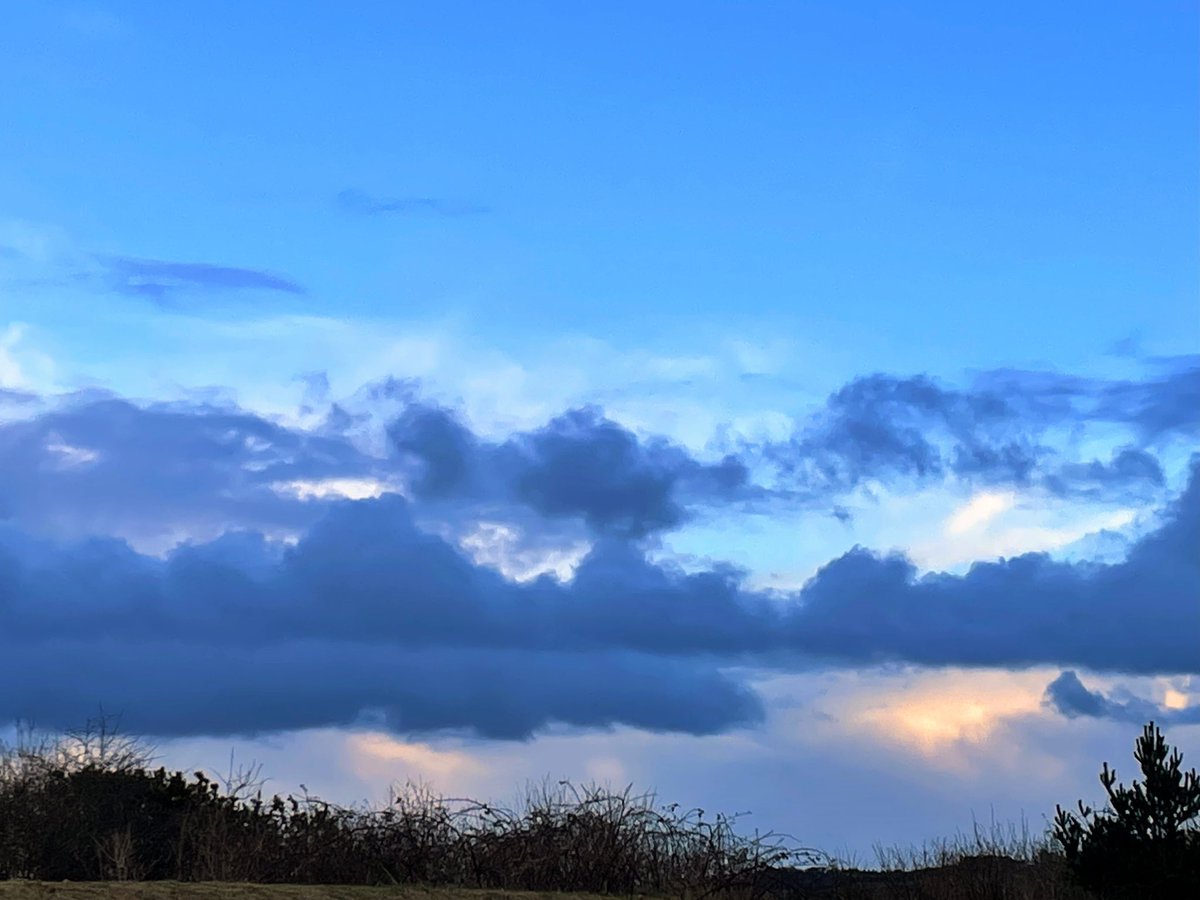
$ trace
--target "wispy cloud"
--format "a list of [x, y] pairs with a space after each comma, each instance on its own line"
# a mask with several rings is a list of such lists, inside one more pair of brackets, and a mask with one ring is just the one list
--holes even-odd
[[9, 285], [19, 284], [26, 287], [71, 287], [118, 293], [146, 298], [164, 307], [170, 307], [173, 301], [188, 294], [208, 294], [247, 291], [266, 291], [297, 295], [306, 294], [304, 286], [288, 276], [263, 269], [198, 261], [167, 260], [117, 254], [97, 254], [80, 245], [61, 229], [20, 221], [0, 222], [0, 262], [4, 264], [1, 274]]
[[[1165, 373], [1142, 381], [1088, 379], [1048, 372], [997, 371], [982, 374], [970, 388], [950, 388], [925, 375], [902, 378], [879, 374], [857, 379], [835, 392], [815, 414], [798, 420], [791, 438], [745, 449], [779, 470], [783, 485], [818, 496], [846, 492], [872, 479], [926, 483], [953, 477], [974, 485], [1035, 487], [1063, 496], [1120, 499], [1149, 497], [1165, 482], [1162, 467], [1152, 450], [1166, 442], [1191, 440], [1200, 435], [1200, 359], [1193, 357], [1176, 360]], [[1054, 433], [1100, 425], [1124, 427], [1129, 443], [1112, 449], [1110, 459], [1064, 459]]]
[[275, 291], [302, 296], [306, 291], [300, 284], [286, 277], [259, 269], [220, 265], [201, 262], [181, 262], [125, 257], [111, 257], [100, 260], [106, 267], [106, 282], [111, 288], [123, 293], [146, 297], [157, 302], [162, 302], [182, 292], [193, 290], [216, 292], [247, 290]]
[[487, 206], [472, 202], [424, 196], [378, 196], [354, 189], [345, 189], [337, 195], [338, 206], [346, 212], [364, 215], [432, 215], [450, 217], [472, 216], [491, 212]]

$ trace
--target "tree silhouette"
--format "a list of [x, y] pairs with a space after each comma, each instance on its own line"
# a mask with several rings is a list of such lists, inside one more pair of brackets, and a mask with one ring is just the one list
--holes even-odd
[[1169, 748], [1158, 728], [1150, 721], [1136, 743], [1134, 755], [1144, 778], [1128, 787], [1117, 783], [1117, 773], [1105, 761], [1099, 778], [1110, 800], [1106, 809], [1097, 811], [1079, 802], [1079, 816], [1058, 806], [1054, 824], [1054, 839], [1061, 845], [1079, 884], [1106, 897], [1152, 897], [1200, 896], [1200, 807], [1200, 778], [1195, 770], [1182, 771], [1182, 754]]

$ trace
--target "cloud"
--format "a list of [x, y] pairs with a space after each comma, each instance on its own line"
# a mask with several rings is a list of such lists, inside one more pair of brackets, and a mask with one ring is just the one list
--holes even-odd
[[[953, 472], [987, 475], [997, 480], [1025, 483], [1044, 450], [1017, 437], [1004, 444], [996, 440], [1003, 429], [1017, 424], [1017, 412], [999, 392], [967, 392], [944, 388], [926, 376], [899, 378], [878, 374], [854, 380], [827, 398], [824, 408], [787, 442], [768, 448], [767, 457], [806, 489], [824, 491], [850, 489], [869, 478], [890, 477], [927, 478]], [[953, 455], [947, 460], [937, 441], [944, 436], [953, 442]]]
[[[1137, 509], [1125, 508], [1100, 513], [1090, 510], [1077, 510], [1069, 520], [1054, 516], [1055, 510], [1036, 503], [1024, 502], [1016, 510], [1017, 495], [1012, 492], [981, 492], [957, 509], [944, 523], [941, 534], [909, 544], [906, 553], [924, 570], [952, 568], [985, 560], [1038, 552], [1056, 551], [1075, 545], [1076, 551], [1087, 549], [1078, 543], [1086, 539], [1094, 552], [1082, 554], [1087, 558], [1105, 556], [1103, 540], [1124, 541], [1120, 531], [1129, 527], [1137, 520]], [[1120, 549], [1127, 550], [1127, 542]]]
[[1200, 672], [1200, 575], [1194, 555], [1200, 516], [1200, 463], [1161, 528], [1136, 543], [1123, 563], [1107, 566], [1058, 563], [1036, 554], [974, 567], [966, 576], [916, 576], [907, 560], [856, 550], [830, 563], [801, 591], [781, 598], [746, 590], [741, 571], [719, 566], [692, 573], [649, 560], [638, 546], [617, 536], [598, 540], [566, 584], [548, 576], [516, 584], [415, 523], [411, 504], [398, 495], [336, 503], [291, 547], [247, 531], [177, 548], [160, 559], [139, 554], [121, 541], [97, 538], [61, 545], [12, 529], [0, 531], [0, 682], [0, 717], [36, 714], [52, 725], [76, 720], [97, 703], [126, 709], [139, 730], [155, 734], [235, 733], [349, 724], [374, 715], [399, 734], [460, 730], [498, 738], [522, 738], [556, 722], [584, 728], [622, 724], [649, 729], [712, 733], [759, 721], [762, 701], [734, 672], [747, 664], [793, 672], [831, 663], [858, 667], [895, 660], [935, 666], [1081, 665], [1116, 672]]
[[[856, 379], [832, 394], [817, 413], [801, 421], [787, 440], [742, 447], [776, 468], [784, 484], [815, 497], [846, 493], [872, 480], [922, 482], [954, 478], [980, 486], [1037, 487], [1058, 495], [1094, 499], [1146, 499], [1164, 484], [1165, 474], [1153, 450], [1169, 441], [1190, 441], [1200, 435], [1200, 357], [1181, 357], [1165, 365], [1166, 372], [1142, 381], [1089, 379], [1055, 373], [1004, 370], [982, 373], [968, 389], [949, 388], [924, 375], [904, 378], [878, 374]], [[1130, 442], [1115, 449], [1108, 461], [1068, 459], [1056, 434], [1101, 425], [1124, 427]]]
[[1015, 495], [1011, 492], [995, 492], [985, 491], [975, 495], [947, 520], [945, 528], [950, 535], [959, 535], [982, 527], [1000, 515], [1012, 508], [1015, 503]]
[[423, 469], [413, 488], [422, 499], [472, 498], [479, 500], [501, 497], [524, 505], [546, 518], [580, 517], [595, 533], [638, 538], [681, 525], [687, 517], [686, 503], [723, 502], [752, 496], [746, 466], [730, 455], [717, 464], [700, 463], [683, 450], [659, 438], [644, 441], [607, 418], [596, 407], [575, 408], [551, 420], [545, 427], [514, 435], [501, 444], [481, 440], [445, 408], [416, 404], [409, 406], [388, 428], [395, 448], [418, 459]]
[[307, 528], [320, 514], [319, 504], [310, 502], [339, 478], [345, 485], [385, 479], [391, 474], [343, 438], [290, 429], [236, 408], [211, 405], [159, 404], [142, 407], [115, 397], [86, 395], [64, 401], [32, 417], [0, 423], [0, 518], [18, 522], [27, 530], [61, 536], [118, 535], [134, 540], [165, 536], [214, 535], [231, 528], [258, 528], [269, 532]]
[[1154, 487], [1164, 485], [1165, 477], [1161, 464], [1149, 453], [1139, 448], [1126, 446], [1114, 450], [1112, 458], [1107, 464], [1096, 459], [1086, 463], [1064, 463], [1057, 472], [1047, 475], [1043, 483], [1056, 494], [1070, 494], [1072, 487], [1091, 486], [1096, 489], [1140, 483]]
[[978, 377], [973, 389], [1004, 394], [1025, 419], [1035, 422], [1078, 421], [1105, 422], [1132, 426], [1142, 441], [1155, 441], [1171, 435], [1192, 438], [1200, 435], [1200, 355], [1186, 355], [1157, 361], [1160, 374], [1144, 380], [1086, 378], [1059, 373], [1016, 370], [997, 370]]
[[489, 208], [475, 203], [420, 196], [388, 197], [377, 197], [355, 189], [346, 189], [337, 194], [338, 205], [347, 212], [363, 215], [434, 215], [448, 217], [470, 216], [490, 212]]
[[[159, 736], [260, 734], [326, 725], [347, 727], [379, 719], [393, 733], [419, 735], [442, 731], [462, 731], [493, 739], [523, 740], [551, 721], [578, 727], [606, 727], [619, 723], [650, 730], [706, 734], [760, 721], [762, 712], [754, 695], [717, 673], [670, 660], [611, 654], [540, 654], [534, 657], [512, 651], [399, 651], [383, 646], [339, 645], [329, 641], [257, 647], [229, 647], [84, 639], [34, 647], [3, 642], [5, 657], [0, 667], [7, 684], [22, 680], [30, 687], [20, 692], [0, 690], [0, 718], [32, 717], [48, 727], [68, 727], [95, 714], [98, 705], [123, 711], [123, 725], [139, 733]], [[70, 656], [71, 666], [44, 655], [48, 650]]]
[[215, 294], [248, 291], [267, 291], [299, 296], [307, 293], [305, 287], [290, 277], [261, 269], [204, 262], [167, 260], [91, 252], [60, 229], [23, 222], [0, 222], [0, 264], [0, 274], [9, 285], [27, 288], [82, 288], [141, 297], [167, 308], [182, 295], [193, 293]]
[[[450, 544], [415, 527], [402, 497], [339, 504], [294, 547], [282, 547], [252, 533], [230, 534], [207, 544], [179, 548], [160, 560], [138, 554], [119, 541], [95, 539], [63, 547], [9, 532], [0, 536], [0, 685], [0, 719], [33, 714], [46, 724], [63, 725], [95, 709], [96, 704], [127, 710], [129, 726], [156, 735], [248, 733], [353, 723], [369, 713], [400, 734], [460, 729], [492, 738], [520, 739], [551, 723], [597, 728], [619, 723], [652, 730], [710, 733], [759, 720], [761, 704], [749, 689], [720, 671], [715, 661], [640, 648], [633, 630], [651, 622], [655, 609], [670, 613], [683, 597], [669, 579], [660, 579], [661, 599], [646, 598], [639, 589], [649, 570], [616, 571], [611, 555], [592, 562], [593, 570], [572, 588], [548, 580], [519, 586], [474, 565]], [[708, 632], [719, 623], [729, 592], [700, 580], [683, 591]], [[618, 608], [634, 603], [651, 608], [639, 619]]]
[[[411, 383], [389, 382], [376, 393], [400, 404], [389, 456], [368, 455], [335, 429], [305, 431], [219, 404], [136, 404], [97, 392], [57, 399], [30, 417], [0, 424], [0, 686], [0, 716], [36, 714], [57, 724], [78, 720], [84, 703], [126, 708], [154, 734], [217, 733], [343, 725], [374, 714], [399, 733], [459, 730], [517, 739], [557, 723], [584, 728], [617, 724], [708, 734], [756, 721], [762, 704], [739, 672], [746, 666], [793, 671], [902, 662], [930, 666], [1054, 666], [1129, 673], [1200, 673], [1200, 458], [1192, 462], [1187, 488], [1118, 563], [1068, 562], [1033, 553], [974, 566], [964, 574], [919, 574], [910, 559], [856, 548], [827, 563], [799, 591], [763, 592], [747, 587], [745, 571], [713, 562], [694, 570], [651, 559], [656, 535], [687, 520], [695, 510], [755, 496], [744, 466], [735, 458], [707, 464], [662, 439], [640, 437], [587, 406], [500, 441], [480, 438], [446, 409], [419, 400]], [[520, 582], [480, 560], [488, 547], [461, 546], [439, 528], [447, 522], [494, 522], [508, 541], [516, 518], [537, 543], [560, 533], [564, 520], [588, 527], [589, 537], [565, 574], [539, 575], [523, 562]], [[1004, 502], [978, 500], [964, 511], [962, 527], [982, 527]], [[319, 382], [312, 401], [330, 402]]]
[[40, 399], [39, 395], [31, 392], [4, 387], [0, 387], [0, 403], [21, 406], [36, 404]]
[[112, 257], [102, 260], [106, 268], [105, 281], [109, 287], [122, 293], [144, 297], [161, 303], [178, 294], [190, 290], [217, 292], [248, 290], [274, 291], [301, 296], [307, 292], [300, 284], [286, 277], [258, 269], [228, 266], [201, 262], [182, 262], [124, 257]]
[[1038, 713], [1042, 672], [1014, 672], [991, 669], [977, 670], [951, 669], [902, 673], [873, 673], [865, 679], [844, 679], [853, 683], [856, 690], [836, 699], [843, 721], [851, 728], [868, 732], [871, 742], [912, 747], [924, 757], [948, 769], [961, 768], [965, 760], [960, 751], [971, 745], [987, 745], [998, 731], [1015, 720]]
[[914, 565], [902, 555], [882, 556], [857, 548], [826, 565], [805, 587], [788, 626], [796, 647], [837, 659], [863, 661], [900, 660], [929, 665], [1026, 665], [1054, 662], [1084, 666], [1098, 670], [1134, 672], [1197, 672], [1200, 662], [1200, 566], [1194, 548], [1200, 545], [1200, 459], [1193, 460], [1187, 488], [1172, 506], [1161, 527], [1135, 543], [1123, 561], [1110, 565], [1056, 561], [1043, 554], [1029, 553], [1011, 559], [976, 564], [964, 575], [931, 574], [918, 578]]
[[1185, 706], [1178, 708], [1166, 705], [1161, 706], [1145, 699], [1131, 696], [1124, 700], [1106, 696], [1103, 692], [1090, 690], [1083, 685], [1075, 671], [1069, 670], [1063, 672], [1046, 687], [1043, 703], [1068, 718], [1084, 717], [1109, 719], [1136, 724], [1144, 724], [1152, 720], [1163, 726], [1178, 724], [1200, 724], [1200, 706]]
[[18, 396], [24, 396], [27, 401], [36, 400], [36, 389], [53, 381], [55, 363], [47, 356], [30, 347], [27, 338], [29, 328], [25, 323], [11, 322], [0, 330], [0, 389], [6, 392], [9, 402], [15, 401]]
[[[362, 420], [331, 402], [323, 419], [306, 397], [304, 410], [321, 425], [312, 430], [286, 426], [225, 403], [137, 404], [101, 393], [69, 397], [12, 422], [0, 421], [0, 515], [40, 533], [64, 536], [115, 535], [143, 544], [156, 536], [171, 543], [185, 536], [210, 536], [229, 528], [256, 528], [270, 533], [302, 531], [318, 519], [324, 501], [408, 491], [448, 520], [475, 524], [483, 513], [527, 532], [554, 531], [553, 524], [581, 523], [597, 535], [640, 537], [682, 524], [695, 508], [753, 496], [745, 468], [733, 457], [708, 465], [661, 439], [640, 439], [593, 409], [572, 410], [540, 428], [494, 443], [478, 437], [446, 410], [417, 400], [411, 383], [390, 382], [374, 386], [368, 403], [399, 404], [400, 412], [389, 428], [393, 451], [385, 459], [360, 450]], [[9, 399], [34, 408], [36, 396], [15, 393]]]

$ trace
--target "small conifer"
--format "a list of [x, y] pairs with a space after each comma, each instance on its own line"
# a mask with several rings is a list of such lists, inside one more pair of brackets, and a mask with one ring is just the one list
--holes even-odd
[[1134, 755], [1144, 778], [1127, 787], [1117, 783], [1117, 773], [1105, 762], [1099, 778], [1109, 798], [1106, 810], [1095, 810], [1079, 802], [1079, 816], [1058, 806], [1053, 832], [1080, 884], [1106, 897], [1147, 897], [1166, 898], [1200, 896], [1200, 778], [1195, 770], [1183, 771], [1180, 751], [1171, 751], [1158, 728], [1150, 721], [1136, 743]]

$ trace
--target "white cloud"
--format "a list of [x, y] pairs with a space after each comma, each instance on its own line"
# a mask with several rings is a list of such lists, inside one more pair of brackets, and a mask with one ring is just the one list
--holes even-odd
[[71, 445], [64, 442], [59, 435], [51, 435], [46, 445], [46, 450], [56, 455], [59, 459], [60, 468], [74, 468], [88, 465], [96, 461], [99, 457], [98, 453], [90, 449]]
[[302, 500], [323, 500], [335, 497], [357, 500], [377, 498], [387, 493], [405, 493], [400, 486], [392, 482], [369, 478], [331, 478], [327, 479], [297, 480], [272, 484], [272, 488], [278, 492], [295, 496]]
[[998, 516], [1012, 508], [1015, 504], [1016, 496], [1014, 492], [981, 492], [974, 495], [971, 499], [952, 514], [946, 522], [945, 530], [948, 535], [959, 535], [984, 526]]
[[14, 389], [20, 389], [26, 386], [25, 376], [20, 364], [16, 357], [14, 350], [23, 333], [23, 327], [19, 323], [8, 326], [0, 335], [0, 387]]
[[46, 354], [29, 345], [29, 337], [31, 329], [28, 324], [21, 322], [11, 322], [0, 333], [0, 388], [38, 392], [46, 392], [54, 389], [55, 366], [52, 359]]
[[531, 581], [544, 574], [551, 574], [560, 581], [566, 582], [572, 578], [577, 567], [591, 548], [588, 541], [575, 541], [561, 547], [531, 547], [523, 541], [521, 531], [514, 525], [499, 522], [479, 521], [470, 531], [458, 539], [459, 545], [477, 565], [485, 565], [495, 569], [511, 580], [521, 582]]
[[943, 521], [937, 539], [912, 542], [904, 549], [916, 564], [924, 570], [950, 570], [980, 561], [1011, 557], [1033, 552], [1051, 552], [1061, 550], [1088, 536], [1103, 531], [1115, 531], [1126, 528], [1136, 521], [1140, 510], [1131, 508], [1099, 509], [1092, 505], [1036, 495], [1022, 497], [1010, 492], [985, 492], [976, 494], [952, 511]]

